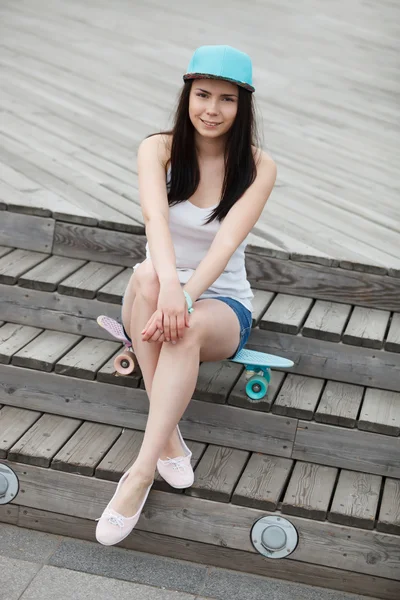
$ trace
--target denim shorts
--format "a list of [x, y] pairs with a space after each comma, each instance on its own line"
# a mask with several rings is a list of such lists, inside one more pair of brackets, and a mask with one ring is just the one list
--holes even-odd
[[[236, 300], [229, 297], [219, 296], [210, 299], [222, 301], [227, 304], [232, 308], [236, 315], [239, 321], [240, 329], [240, 337], [239, 344], [235, 352], [229, 359], [233, 358], [246, 344], [250, 335], [252, 326], [252, 312], [248, 309], [240, 302]], [[198, 300], [199, 301], [207, 298], [203, 298]]]
[[[239, 344], [234, 354], [229, 359], [233, 358], [246, 344], [250, 335], [252, 326], [252, 314], [250, 310], [245, 307], [242, 303], [229, 297], [220, 296], [212, 298], [223, 302], [229, 305], [235, 313], [239, 321], [240, 329], [240, 337]], [[128, 340], [131, 341], [123, 325], [122, 325], [124, 332]], [[197, 302], [206, 299], [206, 298], [197, 299]], [[124, 299], [122, 297], [122, 305]], [[121, 318], [121, 324], [122, 322], [122, 316]]]

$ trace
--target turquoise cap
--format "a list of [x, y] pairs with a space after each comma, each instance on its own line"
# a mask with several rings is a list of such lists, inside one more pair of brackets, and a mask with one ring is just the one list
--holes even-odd
[[233, 82], [251, 92], [256, 91], [252, 84], [252, 63], [250, 58], [247, 54], [227, 45], [209, 45], [197, 48], [192, 57], [186, 73], [183, 77], [184, 80], [206, 78], [221, 79]]

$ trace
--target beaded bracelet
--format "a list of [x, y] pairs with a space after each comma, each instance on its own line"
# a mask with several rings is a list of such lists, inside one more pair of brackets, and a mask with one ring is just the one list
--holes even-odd
[[183, 290], [188, 307], [188, 312], [190, 313], [194, 312], [192, 299], [191, 298], [187, 291]]

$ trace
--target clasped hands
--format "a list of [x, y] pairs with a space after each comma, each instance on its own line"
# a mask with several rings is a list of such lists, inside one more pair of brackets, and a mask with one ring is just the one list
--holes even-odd
[[142, 337], [142, 341], [155, 342], [171, 342], [175, 344], [178, 340], [183, 338], [185, 328], [190, 326], [188, 308], [184, 294], [180, 283], [175, 283], [160, 284], [160, 291], [157, 305], [157, 309], [150, 318], [141, 333]]

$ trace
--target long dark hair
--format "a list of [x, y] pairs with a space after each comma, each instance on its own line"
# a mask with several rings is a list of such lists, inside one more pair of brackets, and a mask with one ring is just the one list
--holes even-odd
[[[221, 199], [204, 224], [208, 224], [217, 219], [221, 222], [235, 203], [253, 182], [256, 176], [256, 166], [252, 146], [257, 145], [258, 140], [254, 107], [252, 93], [238, 85], [239, 94], [237, 115], [228, 133], [225, 149], [225, 172]], [[170, 159], [171, 173], [170, 183], [168, 187], [168, 201], [169, 207], [187, 200], [195, 193], [200, 181], [200, 174], [195, 144], [195, 131], [189, 116], [189, 98], [193, 80], [189, 80], [184, 83], [178, 102], [172, 130], [164, 133], [172, 135], [171, 155]]]

